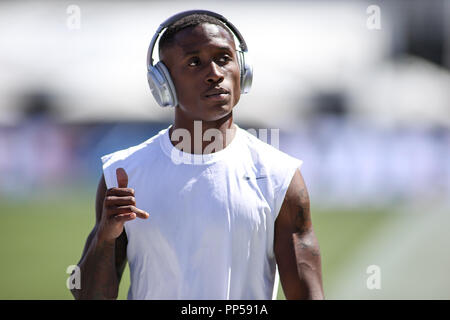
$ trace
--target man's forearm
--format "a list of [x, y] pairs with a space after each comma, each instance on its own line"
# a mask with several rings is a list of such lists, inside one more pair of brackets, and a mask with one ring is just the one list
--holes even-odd
[[297, 233], [293, 234], [293, 239], [299, 278], [302, 288], [302, 294], [305, 299], [324, 299], [322, 284], [321, 263], [320, 249], [316, 238], [312, 230], [304, 233]]
[[87, 251], [79, 263], [81, 278], [81, 289], [71, 289], [72, 293], [76, 299], [116, 299], [118, 294], [118, 285], [119, 287], [115, 263], [115, 241], [101, 241], [95, 233]]

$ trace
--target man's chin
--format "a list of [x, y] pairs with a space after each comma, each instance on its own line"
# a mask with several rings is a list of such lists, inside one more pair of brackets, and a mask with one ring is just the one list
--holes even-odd
[[230, 102], [226, 103], [206, 104], [202, 103], [198, 104], [196, 108], [189, 108], [180, 107], [179, 111], [184, 115], [183, 117], [189, 118], [192, 120], [199, 120], [207, 122], [217, 121], [230, 116], [234, 107]]
[[220, 105], [208, 106], [208, 108], [204, 108], [209, 112], [205, 112], [202, 116], [205, 122], [206, 121], [216, 121], [224, 118], [229, 116], [232, 113], [233, 107], [228, 104], [222, 104]]

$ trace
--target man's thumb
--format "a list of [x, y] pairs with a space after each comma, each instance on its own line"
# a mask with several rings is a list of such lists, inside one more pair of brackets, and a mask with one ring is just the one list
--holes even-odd
[[128, 185], [128, 177], [126, 171], [122, 168], [118, 168], [117, 167], [116, 172], [118, 187], [121, 188], [126, 188]]

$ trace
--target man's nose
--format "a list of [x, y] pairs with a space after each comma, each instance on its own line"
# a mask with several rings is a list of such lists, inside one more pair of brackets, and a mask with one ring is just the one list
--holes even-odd
[[224, 79], [223, 73], [220, 67], [213, 61], [209, 64], [208, 69], [208, 73], [205, 79], [206, 82], [210, 85], [214, 83], [219, 83], [223, 81]]

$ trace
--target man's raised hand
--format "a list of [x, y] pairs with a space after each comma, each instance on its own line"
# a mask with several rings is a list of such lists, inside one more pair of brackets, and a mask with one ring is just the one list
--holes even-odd
[[135, 219], [137, 217], [144, 219], [149, 217], [148, 213], [136, 207], [136, 203], [134, 195], [134, 190], [128, 187], [128, 177], [126, 171], [122, 168], [118, 168], [116, 172], [118, 187], [116, 188], [111, 188], [106, 191], [103, 207], [101, 219], [98, 232], [98, 238], [101, 240], [111, 241], [117, 239], [123, 231], [123, 226], [125, 222]]

